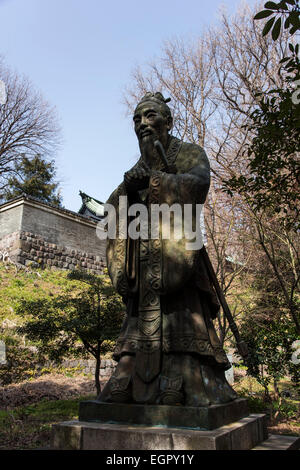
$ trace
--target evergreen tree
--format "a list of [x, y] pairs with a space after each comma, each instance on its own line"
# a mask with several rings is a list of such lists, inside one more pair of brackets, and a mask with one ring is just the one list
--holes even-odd
[[54, 179], [56, 172], [54, 164], [54, 161], [47, 162], [39, 155], [37, 155], [33, 158], [29, 158], [23, 155], [20, 161], [15, 164], [15, 174], [8, 179], [8, 184], [2, 195], [2, 199], [9, 200], [24, 194], [37, 198], [43, 202], [50, 203], [57, 206], [61, 206], [61, 197], [58, 188], [58, 183], [54, 181]]

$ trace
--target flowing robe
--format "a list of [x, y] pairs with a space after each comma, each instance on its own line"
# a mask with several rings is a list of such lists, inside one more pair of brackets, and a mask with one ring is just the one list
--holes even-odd
[[[230, 365], [218, 339], [212, 322], [220, 308], [208, 275], [200, 248], [192, 249], [186, 244], [192, 241], [184, 236], [180, 239], [163, 237], [163, 226], [160, 221], [157, 239], [125, 239], [124, 234], [119, 228], [120, 217], [119, 196], [128, 196], [129, 203], [143, 203], [147, 208], [150, 215], [152, 204], [180, 205], [184, 215], [184, 205], [190, 203], [193, 232], [200, 223], [196, 209], [196, 204], [203, 204], [208, 192], [210, 181], [210, 171], [208, 159], [203, 149], [197, 145], [185, 143], [170, 135], [166, 157], [173, 172], [167, 174], [159, 163], [152, 170], [148, 188], [135, 194], [128, 194], [123, 182], [107, 201], [115, 207], [117, 214], [117, 239], [107, 239], [107, 264], [109, 273], [115, 288], [123, 298], [127, 308], [127, 314], [113, 356], [118, 362], [126, 355], [134, 359], [134, 365], [126, 375], [117, 372], [113, 380], [117, 389], [129, 387], [129, 382], [133, 380], [133, 396], [135, 402], [153, 402], [156, 392], [150, 393], [152, 385], [160, 379], [160, 394], [162, 389], [182, 389], [183, 383], [188, 384], [188, 389], [199, 388], [192, 376], [197, 375], [198, 365], [202, 365], [201, 381], [214, 381], [211, 368], [217, 372], [226, 370]], [[134, 167], [140, 166], [141, 158]], [[192, 404], [195, 399], [186, 402]]]

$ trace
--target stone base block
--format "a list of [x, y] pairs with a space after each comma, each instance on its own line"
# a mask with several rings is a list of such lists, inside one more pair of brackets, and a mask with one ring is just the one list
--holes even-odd
[[144, 426], [121, 424], [114, 424], [78, 421], [71, 421], [53, 425], [51, 447], [57, 450], [250, 450], [267, 438], [265, 415], [255, 414], [241, 419], [234, 423], [228, 424], [212, 431], [158, 426]]
[[206, 407], [196, 407], [156, 405], [143, 405], [129, 404], [107, 403], [96, 401], [85, 401], [80, 403], [79, 414], [79, 420], [87, 422], [116, 423], [121, 424], [146, 425], [153, 426], [162, 425], [172, 427], [180, 427], [191, 428], [201, 430], [212, 430], [222, 426], [239, 420], [249, 415], [248, 404], [246, 399], [237, 399], [229, 403], [218, 405], [213, 405]]

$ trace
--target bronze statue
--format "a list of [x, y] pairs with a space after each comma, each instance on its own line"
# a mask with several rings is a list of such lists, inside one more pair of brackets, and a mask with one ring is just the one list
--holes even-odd
[[[226, 380], [224, 372], [230, 365], [217, 336], [213, 323], [219, 309], [219, 305], [202, 249], [186, 249], [186, 239], [162, 238], [160, 225], [158, 239], [150, 238], [150, 222], [148, 239], [125, 239], [118, 230], [117, 239], [107, 239], [107, 267], [114, 286], [121, 295], [126, 305], [127, 313], [113, 356], [119, 363], [98, 400], [105, 402], [199, 406], [224, 403], [235, 400], [236, 394]], [[133, 119], [141, 153], [141, 157], [131, 170], [125, 173], [124, 180], [107, 201], [115, 207], [118, 219], [120, 215], [119, 196], [127, 196], [129, 205], [139, 203], [150, 209], [152, 204], [178, 204], [182, 207], [189, 203], [193, 209], [191, 215], [193, 228], [200, 222], [194, 209], [205, 201], [210, 186], [210, 166], [205, 151], [198, 145], [183, 142], [169, 133], [172, 127], [172, 115], [161, 93], [147, 93], [137, 105]]]

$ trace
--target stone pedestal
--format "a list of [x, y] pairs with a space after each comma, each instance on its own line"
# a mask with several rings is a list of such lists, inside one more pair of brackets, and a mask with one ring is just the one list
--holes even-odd
[[54, 425], [52, 431], [52, 449], [103, 450], [246, 450], [251, 449], [267, 439], [267, 432], [265, 416], [261, 414], [249, 415], [247, 401], [243, 399], [237, 399], [227, 404], [204, 407], [188, 407], [176, 406], [103, 403], [96, 401], [88, 401], [80, 403], [79, 421], [71, 421]]
[[51, 448], [58, 450], [154, 450], [247, 450], [251, 449], [266, 439], [267, 435], [264, 415], [250, 415], [235, 422], [210, 431], [203, 431], [176, 427], [146, 426], [75, 421], [64, 422], [53, 426]]
[[204, 407], [173, 406], [161, 405], [145, 405], [131, 404], [105, 403], [94, 400], [81, 402], [79, 410], [79, 420], [87, 422], [100, 422], [105, 423], [153, 426], [181, 427], [202, 430], [212, 430], [236, 421], [249, 415], [248, 403], [246, 399], [237, 399], [229, 403]]

